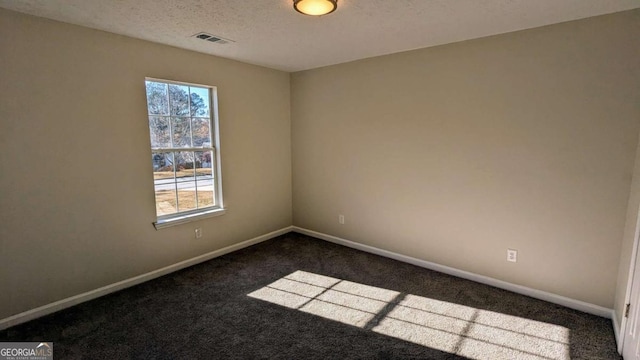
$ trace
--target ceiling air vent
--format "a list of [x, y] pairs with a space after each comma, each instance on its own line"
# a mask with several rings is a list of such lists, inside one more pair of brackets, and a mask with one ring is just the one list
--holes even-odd
[[225, 44], [232, 43], [235, 41], [228, 39], [227, 39], [207, 33], [203, 32], [201, 32], [194, 35], [192, 36], [199, 39], [208, 41], [214, 43], [221, 44]]

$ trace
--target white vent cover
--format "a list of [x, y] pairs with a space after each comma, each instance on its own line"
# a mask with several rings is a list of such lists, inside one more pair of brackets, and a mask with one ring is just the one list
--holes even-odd
[[191, 36], [196, 38], [214, 43], [221, 44], [226, 44], [235, 42], [235, 41], [217, 36], [205, 32], [201, 32]]

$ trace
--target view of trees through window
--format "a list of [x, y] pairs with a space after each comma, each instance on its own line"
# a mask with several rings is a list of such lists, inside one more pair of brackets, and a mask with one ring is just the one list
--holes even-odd
[[215, 206], [214, 150], [212, 143], [210, 88], [148, 80], [146, 86], [148, 111], [157, 215], [158, 217]]

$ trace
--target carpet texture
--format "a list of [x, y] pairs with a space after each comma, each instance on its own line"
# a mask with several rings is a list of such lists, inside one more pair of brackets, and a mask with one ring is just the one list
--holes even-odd
[[488, 286], [333, 244], [296, 233], [290, 233], [279, 237], [128, 289], [112, 294], [0, 332], [0, 341], [54, 341], [54, 359], [310, 359], [345, 358], [414, 359], [621, 359], [617, 354], [610, 320]]

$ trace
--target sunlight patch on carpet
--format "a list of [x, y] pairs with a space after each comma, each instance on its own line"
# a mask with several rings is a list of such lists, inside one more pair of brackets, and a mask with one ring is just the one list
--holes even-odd
[[501, 359], [570, 360], [569, 330], [561, 326], [461, 305], [348, 281], [303, 271], [297, 271], [247, 295], [248, 296], [335, 321], [431, 348], [473, 359]]

